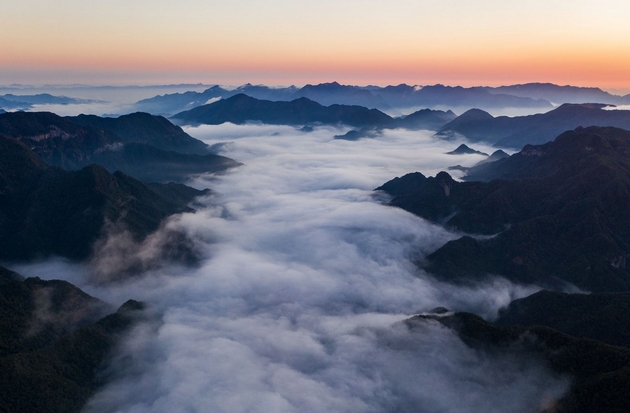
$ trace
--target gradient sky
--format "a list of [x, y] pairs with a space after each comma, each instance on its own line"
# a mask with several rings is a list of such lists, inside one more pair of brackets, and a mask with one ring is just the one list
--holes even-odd
[[91, 84], [213, 83], [236, 84], [247, 82], [280, 85], [313, 83], [334, 80], [350, 84], [426, 84], [495, 85], [541, 81], [630, 91], [630, 3], [626, 0], [530, 0], [515, 2], [503, 0], [394, 0], [387, 2], [380, 0], [179, 0], [65, 0], [61, 2], [46, 0], [3, 1], [0, 19], [0, 84], [86, 83]]

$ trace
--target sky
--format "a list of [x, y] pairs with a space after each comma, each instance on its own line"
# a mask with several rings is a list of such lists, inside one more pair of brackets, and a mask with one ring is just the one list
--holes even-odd
[[182, 0], [178, 2], [162, 0], [67, 0], [61, 3], [42, 0], [3, 1], [0, 20], [0, 84], [22, 83], [39, 85], [49, 83], [122, 84], [196, 83], [236, 85], [248, 82], [280, 85], [316, 83], [336, 80], [348, 84], [397, 84], [502, 85], [537, 81], [600, 87], [613, 91], [630, 91], [630, 4], [625, 0], [533, 0], [514, 2], [499, 0], [398, 0], [387, 2], [380, 0], [265, 0]]

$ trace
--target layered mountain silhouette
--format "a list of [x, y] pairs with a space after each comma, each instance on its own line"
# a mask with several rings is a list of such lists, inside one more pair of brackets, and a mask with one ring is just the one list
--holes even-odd
[[428, 256], [423, 265], [438, 277], [455, 282], [471, 282], [492, 274], [504, 276], [514, 281], [558, 288], [566, 281], [590, 292], [630, 291], [630, 267], [626, 264], [630, 256], [630, 168], [630, 132], [615, 128], [588, 127], [567, 132], [545, 145], [525, 147], [519, 154], [488, 164], [501, 179], [488, 182], [456, 182], [445, 171], [428, 179], [418, 172], [395, 179], [378, 188], [394, 196], [391, 204], [452, 229], [472, 234], [495, 235], [489, 238], [464, 237], [450, 242]]
[[528, 84], [522, 84], [489, 88], [484, 88], [492, 93], [501, 93], [521, 97], [525, 97], [535, 99], [542, 99], [556, 104], [571, 103], [582, 103], [595, 102], [609, 104], [621, 105], [630, 104], [630, 95], [622, 96], [614, 95], [604, 91], [599, 88], [591, 87], [561, 86], [549, 83], [530, 83]]
[[164, 118], [141, 113], [127, 115], [116, 118], [103, 118], [91, 115], [81, 115], [77, 117], [62, 117], [46, 112], [19, 112], [0, 115], [0, 133], [15, 138], [24, 143], [49, 165], [61, 167], [70, 170], [76, 170], [95, 163], [104, 166], [109, 172], [122, 171], [141, 180], [164, 182], [172, 181], [179, 182], [185, 181], [192, 174], [223, 171], [240, 164], [230, 159], [210, 153], [206, 144], [193, 138]]
[[238, 124], [250, 122], [261, 122], [267, 124], [290, 125], [309, 125], [318, 124], [335, 125], [342, 124], [361, 128], [361, 129], [341, 138], [354, 140], [363, 137], [369, 137], [379, 133], [381, 129], [389, 128], [420, 129], [438, 129], [456, 117], [453, 112], [427, 109], [415, 112], [405, 117], [393, 118], [386, 114], [375, 109], [369, 109], [359, 106], [337, 105], [325, 106], [305, 98], [300, 98], [289, 102], [260, 100], [241, 94], [232, 97], [177, 114], [173, 118], [180, 122], [195, 124], [219, 124], [227, 122]]
[[451, 111], [443, 111], [439, 110], [423, 109], [406, 116], [393, 118], [388, 126], [380, 127], [370, 126], [366, 126], [356, 130], [351, 130], [342, 135], [334, 135], [335, 139], [351, 140], [351, 141], [363, 138], [373, 138], [381, 135], [384, 129], [394, 129], [398, 128], [410, 130], [438, 130], [448, 122], [456, 118], [456, 115]]
[[130, 300], [113, 313], [111, 306], [89, 295], [67, 282], [57, 280], [45, 281], [38, 278], [25, 278], [0, 266], [0, 380], [0, 412], [79, 412], [90, 397], [107, 378], [104, 372], [114, 347], [131, 327], [144, 318], [142, 303]]
[[[314, 85], [308, 84], [294, 92], [294, 98], [304, 97], [326, 106], [337, 104], [346, 105], [357, 105], [372, 108], [387, 109], [392, 106], [381, 96], [373, 90], [368, 90], [354, 86], [342, 85], [337, 82], [333, 82]], [[242, 93], [248, 93], [246, 90]]]
[[0, 109], [17, 110], [26, 110], [30, 109], [35, 105], [50, 105], [48, 104], [64, 105], [88, 103], [94, 102], [93, 100], [72, 98], [64, 96], [56, 96], [46, 93], [41, 94], [27, 95], [18, 95], [10, 94], [0, 95]]
[[192, 211], [187, 205], [196, 197], [205, 193], [179, 184], [145, 184], [120, 172], [111, 174], [101, 166], [91, 165], [77, 171], [70, 171], [48, 166], [23, 143], [13, 138], [0, 136], [0, 260], [28, 260], [53, 254], [79, 260], [87, 258], [95, 241], [102, 235], [102, 229], [106, 222], [123, 224], [139, 241], [158, 228], [163, 219], [173, 214]]
[[488, 113], [478, 109], [474, 109], [466, 112], [443, 127], [437, 136], [448, 138], [457, 135], [461, 135], [474, 142], [481, 141], [492, 143], [495, 147], [515, 148], [519, 149], [528, 144], [541, 144], [551, 141], [559, 134], [567, 130], [571, 130], [580, 126], [584, 127], [593, 126], [612, 126], [626, 129], [630, 129], [630, 110], [605, 110], [606, 104], [565, 104], [555, 109], [543, 114], [513, 117], [502, 116], [494, 117]]
[[324, 106], [306, 98], [300, 98], [289, 102], [260, 100], [241, 94], [177, 114], [172, 118], [179, 121], [194, 124], [209, 124], [214, 125], [228, 122], [239, 124], [256, 121], [268, 124], [294, 125], [315, 124], [343, 124], [358, 127], [368, 126], [379, 127], [389, 126], [394, 121], [391, 117], [375, 109], [369, 109], [359, 106], [336, 105]]
[[146, 113], [135, 113], [128, 115], [124, 115], [117, 118], [101, 117], [93, 115], [80, 115], [76, 117], [68, 117], [68, 120], [83, 126], [90, 126], [95, 128], [112, 132], [121, 138], [124, 143], [142, 143], [152, 145], [158, 149], [188, 154], [207, 154], [207, 145], [185, 133], [180, 127], [174, 125], [163, 117], [150, 115]]
[[448, 123], [456, 118], [456, 115], [450, 110], [445, 111], [439, 110], [423, 109], [412, 113], [406, 116], [395, 118], [395, 123], [394, 127], [412, 130], [418, 130], [422, 129], [431, 130], [438, 130]]
[[571, 380], [570, 389], [564, 397], [551, 406], [541, 406], [543, 412], [570, 413], [602, 413], [626, 411], [630, 401], [630, 394], [627, 390], [630, 386], [630, 348], [612, 346], [598, 341], [574, 337], [546, 327], [538, 326], [500, 326], [494, 325], [473, 314], [457, 312], [452, 314], [420, 315], [407, 320], [403, 323], [411, 333], [418, 330], [421, 334], [426, 323], [438, 323], [455, 331], [468, 346], [478, 351], [489, 355], [520, 360], [520, 356], [524, 354], [539, 360], [554, 372]]
[[[383, 87], [373, 86], [360, 87], [331, 82], [313, 85], [309, 84], [299, 89], [295, 86], [274, 88], [261, 85], [247, 84], [232, 90], [214, 86], [202, 92], [189, 92], [164, 95], [138, 101], [134, 106], [135, 110], [158, 114], [171, 115], [203, 105], [212, 99], [226, 99], [239, 94], [244, 94], [257, 99], [275, 101], [290, 101], [303, 97], [326, 106], [336, 104], [361, 106], [383, 110], [425, 107], [432, 109], [455, 108], [480, 108], [484, 109], [525, 108], [540, 110], [548, 110], [554, 107], [548, 101], [538, 97], [529, 97], [513, 95], [492, 88], [478, 87], [468, 88], [439, 85], [413, 86], [404, 84]], [[605, 103], [613, 103], [606, 101], [599, 101]], [[587, 100], [579, 103], [591, 102]]]

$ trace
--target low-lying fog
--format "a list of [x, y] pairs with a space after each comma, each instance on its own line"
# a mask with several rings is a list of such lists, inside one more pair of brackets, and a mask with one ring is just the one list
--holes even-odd
[[[190, 182], [192, 186], [213, 188], [214, 193], [200, 201], [207, 206], [172, 220], [168, 225], [192, 235], [205, 257], [199, 268], [165, 267], [123, 284], [90, 285], [90, 269], [58, 261], [14, 268], [26, 275], [68, 279], [98, 297], [119, 304], [130, 298], [147, 301], [161, 318], [161, 323], [140, 326], [125, 342], [113, 364], [114, 379], [88, 404], [87, 412], [527, 412], [551, 402], [566, 390], [567, 380], [554, 376], [539, 363], [524, 356], [490, 355], [467, 348], [454, 334], [433, 321], [412, 334], [397, 322], [439, 306], [474, 312], [490, 319], [511, 300], [535, 292], [535, 287], [517, 286], [500, 279], [473, 288], [456, 287], [434, 281], [412, 263], [457, 236], [401, 210], [382, 205], [386, 198], [371, 190], [396, 176], [417, 170], [429, 176], [454, 164], [471, 165], [482, 159], [481, 155], [445, 155], [463, 142], [434, 140], [429, 132], [387, 131], [378, 138], [350, 142], [331, 138], [346, 131], [323, 127], [306, 134], [289, 127], [223, 125], [185, 129], [192, 135], [216, 147], [223, 154], [246, 164], [220, 177], [199, 177]], [[150, 243], [138, 247], [133, 254], [151, 256]], [[472, 145], [476, 149], [490, 153], [494, 148]], [[108, 261], [102, 258], [97, 264], [105, 267]]]

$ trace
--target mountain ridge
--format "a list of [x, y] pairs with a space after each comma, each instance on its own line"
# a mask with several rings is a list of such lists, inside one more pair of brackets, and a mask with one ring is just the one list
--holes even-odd
[[[630, 254], [630, 213], [625, 206], [630, 204], [630, 132], [615, 128], [590, 127], [564, 133], [554, 141], [544, 145], [526, 147], [517, 155], [488, 164], [498, 168], [516, 164], [521, 173], [489, 182], [456, 182], [445, 171], [428, 178], [417, 172], [391, 181], [378, 188], [395, 196], [390, 204], [453, 229], [467, 233], [493, 235], [489, 238], [464, 237], [449, 242], [428, 256], [423, 264], [430, 272], [443, 279], [455, 282], [473, 282], [492, 274], [504, 276], [514, 281], [560, 289], [570, 283], [582, 289], [597, 292], [630, 291], [630, 267], [626, 264]], [[524, 166], [519, 166], [522, 159], [528, 160]]]

